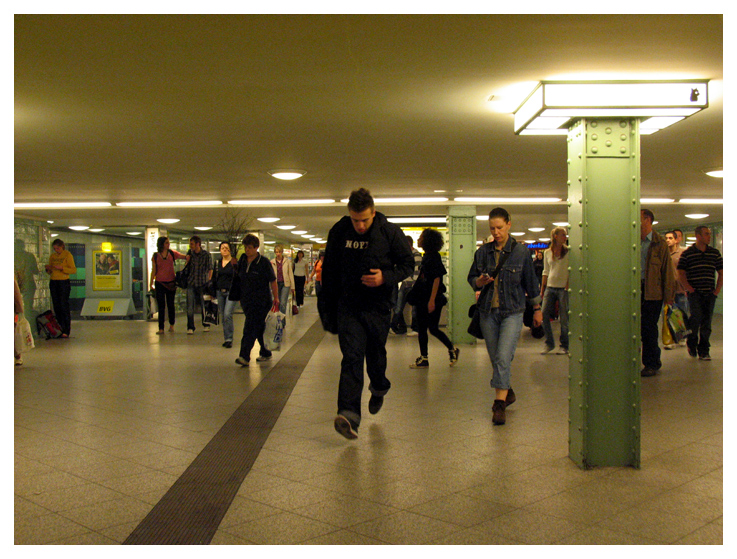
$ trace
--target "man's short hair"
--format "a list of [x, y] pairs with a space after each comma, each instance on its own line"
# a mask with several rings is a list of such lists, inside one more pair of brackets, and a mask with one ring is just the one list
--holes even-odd
[[189, 238], [190, 242], [194, 242], [201, 245], [201, 239], [199, 236], [195, 235]]
[[348, 209], [357, 213], [363, 212], [365, 209], [374, 209], [374, 201], [369, 191], [365, 188], [361, 188], [350, 193], [348, 204]]
[[709, 227], [705, 225], [700, 225], [695, 228], [695, 234], [698, 235], [702, 233], [704, 229], [709, 230]]
[[245, 246], [249, 246], [255, 248], [259, 248], [260, 244], [259, 238], [255, 235], [249, 233], [244, 236], [242, 243]]
[[648, 217], [651, 223], [655, 222], [655, 217], [652, 211], [648, 209], [641, 209], [641, 213]]
[[677, 235], [676, 235], [675, 231], [668, 231], [663, 235], [665, 236], [669, 235], [673, 235], [674, 239], [677, 239]]
[[60, 246], [63, 248], [65, 248], [65, 244], [62, 239], [56, 238], [52, 243], [52, 247], [55, 246]]
[[682, 230], [678, 229], [675, 229], [672, 231], [674, 234], [679, 233], [680, 233], [680, 235], [682, 238], [683, 234]]
[[499, 217], [503, 219], [507, 224], [510, 220], [510, 216], [509, 212], [505, 209], [501, 207], [495, 207], [490, 211], [489, 216], [489, 220]]
[[414, 241], [413, 237], [409, 235], [405, 235], [406, 240], [407, 240], [410, 245], [410, 246], [414, 246]]

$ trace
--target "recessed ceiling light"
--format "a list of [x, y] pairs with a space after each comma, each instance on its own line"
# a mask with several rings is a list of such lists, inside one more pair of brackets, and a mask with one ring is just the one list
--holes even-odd
[[[394, 198], [374, 198], [375, 204], [412, 204], [435, 203], [440, 203], [449, 201], [447, 197], [398, 197]], [[347, 199], [342, 199], [341, 203], [347, 204], [349, 200]]]
[[223, 204], [223, 201], [163, 201], [161, 202], [122, 202], [116, 203], [116, 206], [121, 207], [157, 207], [161, 208], [182, 207], [214, 206]]
[[208, 226], [198, 226], [194, 227], [194, 229], [202, 231], [207, 231], [212, 229], [214, 227]]
[[261, 218], [257, 218], [257, 220], [266, 223], [272, 223], [276, 222], [280, 220], [280, 218], [276, 217], [259, 217]]
[[55, 222], [52, 220], [47, 220], [47, 223], [52, 224]]
[[271, 244], [275, 244], [275, 241], [264, 241], [264, 244], [271, 245]]
[[511, 232], [510, 234], [513, 236], [522, 236], [526, 234], [523, 232]]
[[278, 225], [276, 226], [278, 229], [285, 230], [290, 230], [295, 228], [297, 226], [291, 225]]
[[137, 232], [133, 231], [135, 232], [125, 232], [129, 235], [135, 236], [140, 235], [143, 233], [141, 232]]
[[420, 224], [441, 223], [447, 223], [447, 217], [388, 217], [387, 219], [389, 222], [401, 224], [416, 223]]
[[548, 242], [552, 239], [548, 238], [539, 238], [538, 240], [541, 242]]
[[703, 219], [710, 216], [708, 215], [710, 214], [687, 214], [684, 216], [690, 219]]
[[676, 200], [668, 198], [667, 198], [641, 198], [640, 202], [642, 203], [640, 204], [663, 204], [672, 203]]
[[172, 224], [176, 223], [180, 221], [180, 219], [172, 218], [165, 218], [163, 219], [157, 219], [158, 222], [166, 224]]
[[484, 204], [495, 204], [499, 203], [516, 204], [528, 204], [551, 203], [559, 203], [563, 201], [559, 198], [545, 197], [534, 198], [504, 197], [456, 197], [453, 201], [460, 202], [468, 202]]
[[70, 226], [69, 229], [76, 231], [83, 231], [89, 229], [89, 226]]
[[679, 203], [686, 204], [716, 204], [723, 205], [723, 199], [697, 199], [695, 198], [691, 199], [687, 198], [679, 199]]
[[723, 169], [721, 168], [717, 168], [713, 169], [709, 169], [704, 171], [706, 175], [716, 178], [723, 178]]
[[553, 225], [557, 227], [570, 227], [570, 223], [566, 222], [553, 222]]
[[93, 229], [89, 229], [89, 232], [94, 232], [96, 233], [101, 232], [105, 230], [104, 228], [97, 228]]
[[309, 239], [314, 238], [317, 236], [313, 234], [303, 234], [305, 235], [300, 235], [304, 238], [308, 238]]
[[295, 180], [305, 175], [305, 171], [290, 169], [282, 169], [278, 170], [272, 170], [267, 172], [275, 178], [282, 180]]
[[292, 233], [296, 235], [302, 235], [308, 232], [305, 230], [293, 230]]
[[112, 204], [108, 202], [50, 202], [46, 203], [14, 203], [14, 209], [40, 209], [38, 208], [47, 209], [58, 209], [81, 208], [106, 207], [110, 207]]
[[536, 233], [539, 232], [546, 230], [542, 227], [531, 227], [527, 229], [529, 230], [528, 231]]

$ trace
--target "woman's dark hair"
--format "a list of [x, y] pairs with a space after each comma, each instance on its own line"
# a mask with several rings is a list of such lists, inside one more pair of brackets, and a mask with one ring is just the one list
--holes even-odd
[[244, 246], [250, 246], [254, 248], [259, 248], [260, 244], [259, 238], [255, 235], [249, 233], [249, 234], [245, 235], [242, 242]]
[[231, 253], [233, 252], [231, 243], [228, 241], [222, 241], [219, 245], [218, 249], [220, 249], [223, 245], [227, 245]]
[[423, 230], [421, 235], [423, 239], [423, 245], [422, 247], [425, 252], [439, 252], [444, 244], [443, 235], [435, 229], [427, 228]]
[[501, 217], [507, 224], [510, 220], [510, 215], [506, 209], [499, 207], [495, 207], [490, 211], [489, 216], [490, 220], [497, 217]]
[[158, 237], [157, 242], [157, 250], [160, 254], [163, 250], [165, 244], [168, 239], [168, 237]]
[[[303, 259], [305, 255], [303, 251], [301, 250], [299, 250], [296, 255], [296, 260], [294, 261], [298, 262], [302, 260]], [[301, 254], [301, 258], [300, 256]]]

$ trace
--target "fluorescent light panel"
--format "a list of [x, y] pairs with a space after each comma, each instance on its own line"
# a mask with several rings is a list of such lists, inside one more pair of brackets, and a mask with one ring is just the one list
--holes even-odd
[[723, 199], [699, 199], [695, 198], [691, 199], [687, 198], [679, 199], [679, 203], [686, 204], [712, 204], [723, 205]]
[[[503, 197], [456, 197], [453, 201], [460, 202], [486, 204], [498, 204], [502, 203], [509, 204], [531, 204], [554, 203], [559, 203], [563, 201], [559, 198], [547, 198], [543, 197], [539, 198], [525, 198]], [[483, 219], [488, 219], [488, 216], [484, 216]]]
[[390, 222], [400, 224], [411, 224], [415, 223], [420, 224], [432, 224], [434, 223], [443, 224], [447, 223], [447, 217], [389, 217], [386, 219]]
[[183, 207], [213, 206], [222, 205], [223, 201], [179, 201], [175, 200], [173, 201], [145, 202], [122, 202], [116, 203], [116, 206], [121, 207], [145, 207], [160, 208]]
[[314, 205], [326, 205], [335, 203], [335, 199], [303, 199], [299, 200], [236, 200], [228, 201], [228, 204], [234, 205], [255, 206], [263, 206], [267, 205], [278, 206], [291, 206]]
[[641, 198], [640, 203], [643, 204], [663, 204], [672, 203], [676, 200], [668, 198]]
[[678, 82], [540, 82], [515, 113], [514, 130], [516, 134], [557, 134], [566, 133], [565, 128], [570, 120], [576, 118], [642, 118], [641, 133], [646, 134], [654, 132], [708, 107], [708, 80]]
[[45, 202], [41, 203], [14, 203], [14, 209], [58, 209], [81, 208], [109, 207], [113, 205], [108, 202]]

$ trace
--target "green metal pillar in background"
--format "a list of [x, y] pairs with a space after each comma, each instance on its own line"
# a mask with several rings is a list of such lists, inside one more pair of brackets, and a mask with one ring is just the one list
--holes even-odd
[[448, 269], [449, 279], [448, 334], [452, 342], [456, 344], [463, 343], [474, 344], [477, 340], [467, 332], [469, 322], [468, 309], [475, 301], [475, 293], [466, 280], [476, 249], [476, 208], [472, 206], [451, 206], [449, 210], [448, 223]]
[[640, 146], [639, 123], [636, 119], [598, 119], [587, 118], [576, 121], [568, 130], [568, 171], [570, 239], [569, 274], [570, 341], [569, 394], [569, 457], [582, 468], [602, 466], [640, 466], [640, 456]]

